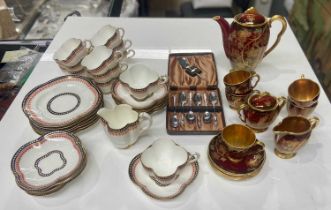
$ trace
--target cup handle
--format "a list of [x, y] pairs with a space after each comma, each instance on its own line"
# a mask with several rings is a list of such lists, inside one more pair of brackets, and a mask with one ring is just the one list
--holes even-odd
[[249, 106], [246, 104], [241, 104], [237, 111], [239, 117], [242, 122], [246, 123], [246, 119], [243, 113], [242, 113], [245, 108]]
[[253, 72], [253, 76], [252, 74], [251, 78], [255, 77], [256, 79], [255, 83], [254, 84], [253, 86], [252, 84], [252, 89], [256, 87], [256, 86], [260, 80], [260, 75], [255, 72]]
[[287, 23], [285, 18], [283, 16], [277, 15], [275, 15], [271, 17], [268, 22], [269, 22], [270, 27], [272, 23], [272, 22], [277, 20], [281, 22], [282, 26], [282, 27], [281, 31], [278, 34], [276, 40], [272, 46], [265, 52], [263, 57], [264, 57], [270, 53], [278, 44], [287, 27]]
[[257, 144], [264, 148], [265, 146], [266, 145], [262, 142], [256, 139], [256, 144]]
[[158, 84], [160, 85], [164, 84], [168, 82], [168, 76], [167, 75], [163, 75], [159, 77], [159, 81]]
[[285, 105], [286, 101], [286, 98], [283, 96], [279, 97], [277, 99], [278, 106], [280, 107], [281, 110], [284, 105]]
[[132, 45], [132, 41], [130, 40], [125, 40], [124, 43], [124, 50], [128, 50]]
[[151, 127], [152, 122], [152, 118], [148, 113], [144, 112], [143, 112], [139, 114], [139, 124], [144, 122], [145, 121], [147, 122], [146, 126], [141, 127], [141, 129], [139, 133], [140, 136], [144, 131], [145, 131]]
[[313, 116], [315, 117], [313, 117], [309, 119], [308, 119], [311, 125], [311, 128], [314, 129], [318, 124], [320, 120], [318, 119], [320, 118]]
[[[135, 51], [132, 49], [131, 49], [127, 51], [127, 56], [125, 57], [130, 58], [131, 58], [135, 55]], [[131, 54], [130, 55], [130, 53], [131, 53]]]
[[89, 53], [94, 49], [94, 47], [91, 41], [89, 40], [84, 40], [83, 43], [84, 41], [84, 46], [87, 50], [89, 55]]
[[197, 153], [191, 154], [190, 155], [189, 159], [187, 163], [190, 164], [195, 162], [200, 158], [200, 154], [196, 152]]
[[128, 69], [128, 64], [124, 63], [120, 63], [119, 66], [121, 74], [122, 73]]
[[116, 31], [120, 33], [121, 40], [124, 36], [125, 32], [126, 31], [122, 28], [117, 28]]

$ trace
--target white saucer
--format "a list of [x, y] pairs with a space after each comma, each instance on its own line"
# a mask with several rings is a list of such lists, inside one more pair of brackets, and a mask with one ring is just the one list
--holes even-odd
[[163, 200], [171, 199], [176, 197], [182, 193], [188, 185], [194, 181], [199, 172], [199, 166], [197, 161], [184, 167], [178, 177], [174, 182], [167, 186], [160, 186], [155, 183], [155, 181], [150, 178], [148, 174], [143, 167], [140, 158], [141, 154], [134, 157], [129, 166], [129, 175], [131, 180], [142, 189], [142, 191], [151, 197], [156, 199]]
[[164, 100], [168, 93], [167, 86], [166, 84], [163, 84], [159, 86], [159, 87], [150, 97], [143, 101], [138, 101], [133, 98], [127, 90], [121, 83], [118, 79], [117, 81], [114, 82], [114, 84], [112, 94], [113, 98], [122, 103], [128, 104], [134, 108], [140, 110], [144, 109], [148, 109], [153, 106], [159, 103], [159, 101]]

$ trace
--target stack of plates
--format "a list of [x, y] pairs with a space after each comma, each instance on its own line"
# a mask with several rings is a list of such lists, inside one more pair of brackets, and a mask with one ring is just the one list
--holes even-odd
[[12, 171], [15, 176], [17, 185], [29, 194], [41, 196], [52, 193], [58, 190], [81, 173], [86, 164], [86, 153], [81, 144], [81, 142], [75, 135], [60, 131], [59, 131], [55, 132], [49, 133], [33, 141], [27, 143], [18, 149], [18, 150], [14, 155], [11, 162], [11, 167]]
[[40, 134], [44, 134], [53, 131], [59, 131], [76, 132], [92, 125], [99, 119], [96, 113], [103, 105], [103, 97], [102, 93], [92, 80], [79, 76], [62, 76], [49, 81], [36, 87], [27, 94], [24, 99], [22, 105], [23, 111], [28, 118], [33, 129]]

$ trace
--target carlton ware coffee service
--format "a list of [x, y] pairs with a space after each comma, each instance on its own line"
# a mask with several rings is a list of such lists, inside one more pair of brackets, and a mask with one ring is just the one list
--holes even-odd
[[189, 184], [191, 184], [199, 173], [199, 166], [198, 161], [199, 157], [198, 153], [191, 154], [182, 147], [171, 140], [166, 138], [162, 138], [157, 140], [150, 146], [141, 153], [134, 157], [129, 166], [129, 175], [133, 183], [140, 187], [142, 191], [151, 197], [156, 199], [165, 200], [174, 198], [181, 194]]
[[219, 174], [227, 178], [234, 180], [239, 180], [246, 179], [250, 177], [255, 176], [261, 169], [264, 163], [266, 156], [264, 149], [264, 143], [256, 139], [254, 132], [246, 126], [238, 124], [232, 124], [224, 128], [221, 133], [213, 138], [209, 144], [208, 151], [208, 155], [209, 161], [211, 165], [215, 170]]
[[[13, 156], [11, 166], [17, 185], [31, 195], [46, 195], [57, 191], [81, 173], [87, 162], [86, 153], [78, 137], [73, 134], [90, 126], [100, 119], [105, 132], [113, 146], [119, 149], [126, 149], [135, 144], [152, 125], [152, 114], [167, 105], [166, 122], [167, 133], [173, 135], [216, 134], [208, 144], [207, 154], [210, 165], [218, 174], [232, 180], [243, 180], [257, 175], [261, 170], [266, 160], [265, 139], [257, 139], [255, 132], [265, 132], [276, 120], [286, 102], [289, 116], [281, 120], [273, 129], [275, 147], [274, 151], [277, 156], [284, 159], [293, 158], [296, 154], [308, 141], [319, 121], [318, 117], [309, 117], [318, 104], [320, 89], [317, 83], [303, 76], [289, 84], [287, 98], [274, 96], [273, 94], [255, 89], [262, 78], [253, 71], [263, 58], [275, 48], [286, 28], [286, 20], [280, 16], [274, 16], [269, 19], [259, 14], [253, 7], [243, 13], [236, 16], [231, 26], [221, 17], [215, 18], [222, 28], [224, 45], [226, 56], [230, 59], [233, 69], [223, 77], [225, 95], [231, 108], [237, 111], [238, 117], [245, 125], [237, 124], [225, 125], [224, 113], [214, 54], [210, 52], [174, 53], [169, 55], [167, 76], [158, 74], [155, 70], [143, 64], [128, 65], [124, 60], [135, 55], [134, 50], [128, 49], [133, 45], [130, 40], [123, 39], [125, 32], [123, 28], [107, 25], [101, 28], [90, 40], [69, 39], [54, 53], [54, 59], [61, 69], [74, 75], [59, 77], [33, 88], [24, 98], [22, 108], [33, 129], [42, 136], [23, 145]], [[182, 193], [195, 179], [199, 172], [199, 154], [189, 152], [170, 139], [164, 137], [157, 140], [131, 160], [128, 166], [129, 177], [144, 193], [153, 198], [161, 200], [173, 199]], [[267, 50], [271, 23], [278, 19], [283, 25], [274, 44]], [[116, 105], [111, 108], [103, 108], [103, 93], [110, 93]], [[84, 73], [86, 77], [76, 75]]]
[[224, 76], [223, 81], [225, 85], [225, 93], [230, 107], [234, 109], [238, 109], [242, 103], [243, 104], [244, 104], [248, 97], [252, 92], [258, 83], [260, 79], [260, 76], [256, 73], [252, 71], [240, 70], [234, 70]]
[[[261, 61], [267, 55], [276, 47], [287, 27], [287, 23], [285, 18], [279, 15], [276, 15], [270, 18], [265, 17], [257, 12], [255, 8], [251, 7], [244, 12], [235, 16], [233, 21], [230, 25], [223, 17], [219, 16], [214, 17], [214, 18], [220, 26], [223, 36], [223, 47], [226, 55], [229, 59], [233, 68], [239, 70], [254, 70]], [[279, 32], [276, 40], [267, 51], [266, 49], [269, 41], [271, 25], [273, 21], [280, 21], [282, 25], [281, 31]]]

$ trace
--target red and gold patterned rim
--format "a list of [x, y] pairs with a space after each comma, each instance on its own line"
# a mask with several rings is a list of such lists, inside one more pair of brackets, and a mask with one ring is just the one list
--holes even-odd
[[[72, 134], [65, 132], [59, 131], [49, 133], [43, 136], [42, 136], [35, 140], [27, 143], [20, 147], [13, 157], [11, 163], [11, 169], [14, 175], [15, 175], [16, 181], [20, 188], [26, 191], [40, 191], [38, 192], [46, 191], [55, 187], [59, 185], [62, 185], [69, 181], [74, 177], [78, 175], [82, 170], [84, 165], [84, 161], [86, 161], [86, 155], [85, 150], [82, 146], [80, 141], [77, 137]], [[34, 186], [28, 183], [25, 179], [24, 175], [21, 170], [19, 163], [24, 154], [31, 149], [37, 146], [40, 147], [49, 139], [53, 138], [62, 138], [68, 140], [72, 145], [79, 157], [79, 161], [78, 161], [76, 166], [67, 174], [59, 178], [55, 181], [51, 183], [44, 185], [38, 186]]]
[[[95, 111], [100, 105], [103, 101], [103, 96], [99, 88], [95, 85], [93, 81], [87, 78], [79, 76], [69, 75], [71, 76], [64, 76], [56, 78], [38, 86], [31, 90], [25, 97], [23, 101], [22, 106], [23, 111], [27, 117], [37, 125], [41, 127], [63, 127], [67, 126], [88, 115]], [[83, 84], [92, 92], [95, 97], [92, 106], [85, 111], [86, 112], [81, 113], [75, 117], [67, 120], [64, 120], [58, 123], [50, 122], [44, 120], [40, 118], [39, 113], [34, 112], [32, 108], [32, 102], [35, 97], [40, 93], [48, 88], [49, 88], [66, 81], [70, 81], [79, 82]]]

